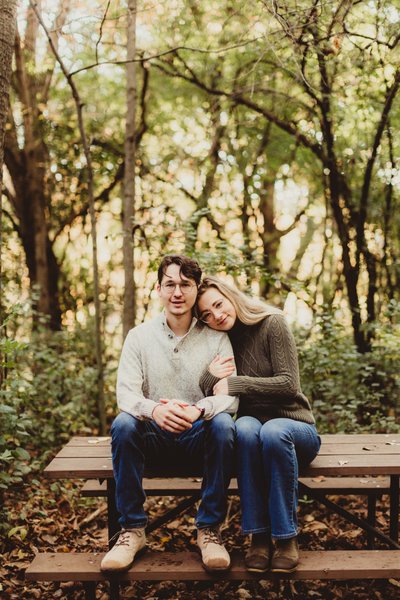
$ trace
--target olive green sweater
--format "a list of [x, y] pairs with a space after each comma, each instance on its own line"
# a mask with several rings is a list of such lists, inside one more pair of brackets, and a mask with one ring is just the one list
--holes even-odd
[[[297, 354], [294, 338], [283, 314], [272, 314], [256, 325], [248, 326], [238, 321], [229, 333], [234, 353], [237, 371], [237, 376], [228, 377], [228, 393], [233, 396], [239, 396], [239, 407], [238, 416], [253, 416], [264, 422], [273, 418], [284, 417], [308, 423], [315, 423], [309, 402], [301, 390]], [[218, 381], [208, 370], [203, 373], [200, 384], [202, 388], [210, 386]]]

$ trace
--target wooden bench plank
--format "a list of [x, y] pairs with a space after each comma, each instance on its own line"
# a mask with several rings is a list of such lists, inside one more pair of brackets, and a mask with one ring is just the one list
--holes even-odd
[[[390, 479], [387, 477], [364, 478], [348, 477], [331, 477], [318, 480], [311, 478], [300, 478], [299, 482], [307, 488], [326, 494], [349, 495], [369, 495], [388, 494], [390, 487]], [[201, 490], [201, 479], [179, 478], [144, 478], [143, 483], [147, 496], [169, 496], [189, 495]], [[90, 479], [85, 482], [80, 491], [83, 497], [107, 497], [107, 481], [100, 481], [97, 479]], [[229, 487], [230, 494], [238, 494], [237, 480], [233, 479]]]
[[[176, 496], [191, 495], [201, 490], [201, 480], [197, 479], [183, 478], [143, 478], [143, 486], [147, 496]], [[107, 481], [89, 480], [84, 483], [81, 489], [82, 496], [87, 497], [107, 496]], [[233, 479], [230, 484], [228, 493], [233, 494], [237, 494], [237, 480]]]
[[387, 494], [390, 489], [390, 477], [355, 477], [347, 476], [345, 477], [329, 477], [318, 479], [310, 477], [303, 477], [299, 478], [299, 482], [309, 489], [321, 491], [322, 493], [329, 494], [345, 495]]
[[389, 442], [399, 444], [400, 442], [400, 434], [396, 433], [379, 433], [363, 434], [351, 433], [343, 434], [340, 433], [336, 434], [322, 434], [321, 437], [322, 443], [338, 443], [343, 444], [354, 443], [354, 441], [361, 443]]
[[[336, 455], [345, 453], [351, 455], [383, 454], [388, 455], [395, 454], [394, 448], [394, 444], [389, 444], [386, 442], [364, 443], [355, 442], [344, 445], [339, 443], [323, 443], [318, 456]], [[103, 458], [110, 459], [111, 455], [111, 449], [109, 445], [102, 445], [92, 446], [79, 446], [67, 445], [58, 452], [57, 458]], [[397, 453], [400, 451], [400, 443], [398, 444]]]
[[[298, 571], [289, 575], [278, 574], [280, 578], [301, 580], [314, 579], [383, 579], [400, 577], [400, 551], [379, 550], [355, 551], [301, 551]], [[176, 581], [211, 580], [232, 580], [265, 579], [278, 576], [268, 573], [259, 574], [249, 573], [245, 568], [242, 556], [237, 553], [232, 553], [232, 566], [229, 571], [215, 575], [208, 574], [202, 567], [200, 558], [196, 552], [161, 553], [147, 551], [142, 557], [138, 558], [128, 572], [107, 578], [120, 581], [144, 580], [151, 581], [172, 580]], [[103, 554], [63, 553], [42, 553], [37, 555], [25, 573], [26, 579], [32, 581], [101, 581], [107, 579], [100, 571], [100, 564]]]
[[[328, 476], [337, 475], [386, 475], [393, 474], [400, 475], [400, 464], [398, 455], [382, 455], [370, 453], [363, 455], [357, 455], [317, 456], [311, 464], [301, 472], [301, 476], [309, 476], [324, 475]], [[50, 478], [111, 478], [113, 475], [111, 458], [96, 457], [88, 458], [54, 458], [44, 471], [45, 475]], [[163, 476], [198, 476], [198, 473], [179, 473], [179, 465], [176, 465], [170, 474], [163, 472]]]
[[[337, 444], [370, 443], [375, 443], [379, 442], [400, 444], [400, 434], [396, 433], [389, 434], [385, 433], [359, 434], [353, 433], [343, 434], [337, 433], [339, 434], [321, 434], [322, 443], [325, 444], [332, 443]], [[110, 446], [111, 436], [98, 437], [93, 436], [73, 436], [65, 446], [97, 446], [95, 445]]]

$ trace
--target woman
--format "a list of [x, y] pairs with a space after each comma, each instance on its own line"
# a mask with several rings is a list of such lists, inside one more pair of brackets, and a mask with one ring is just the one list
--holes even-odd
[[252, 534], [251, 545], [244, 559], [249, 571], [264, 572], [270, 568], [273, 572], [293, 572], [299, 561], [297, 539], [298, 467], [306, 465], [314, 459], [321, 446], [309, 402], [301, 391], [297, 355], [294, 339], [281, 311], [247, 296], [234, 287], [214, 277], [206, 277], [200, 287], [197, 300], [198, 317], [213, 329], [228, 332], [233, 347], [238, 376], [229, 375], [229, 359], [216, 358], [202, 377], [201, 386], [207, 387], [214, 382], [214, 394], [238, 395], [240, 399], [238, 418], [236, 422], [238, 463], [237, 472], [242, 511], [242, 529], [244, 534]]

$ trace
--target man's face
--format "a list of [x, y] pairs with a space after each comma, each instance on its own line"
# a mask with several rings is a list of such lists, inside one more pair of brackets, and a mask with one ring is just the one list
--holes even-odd
[[167, 315], [182, 316], [191, 312], [196, 300], [197, 292], [197, 286], [194, 280], [186, 277], [181, 273], [179, 265], [171, 264], [166, 269], [161, 282], [161, 285], [157, 283], [157, 291], [166, 311]]

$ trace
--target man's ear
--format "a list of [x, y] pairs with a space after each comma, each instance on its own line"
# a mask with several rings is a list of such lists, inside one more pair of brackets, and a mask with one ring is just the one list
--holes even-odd
[[160, 296], [161, 292], [161, 287], [159, 282], [157, 280], [155, 287], [155, 288], [157, 292], [158, 296]]

